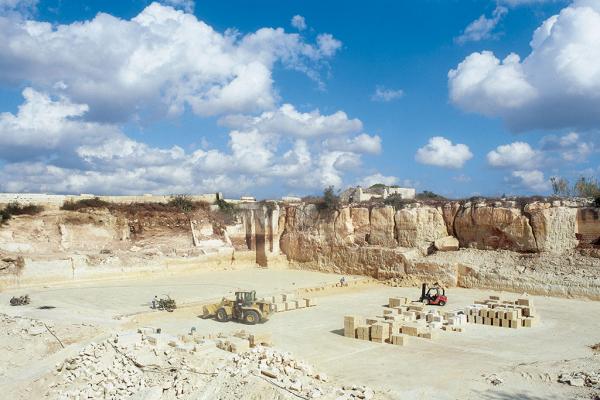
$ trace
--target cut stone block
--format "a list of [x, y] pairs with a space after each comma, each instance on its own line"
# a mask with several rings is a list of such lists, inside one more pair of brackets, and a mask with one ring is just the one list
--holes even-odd
[[515, 319], [511, 320], [509, 320], [510, 328], [515, 329], [521, 328], [522, 324], [521, 320]]
[[287, 311], [291, 310], [295, 310], [296, 308], [296, 302], [294, 301], [286, 301], [285, 306], [285, 308]]
[[439, 251], [455, 251], [459, 249], [459, 243], [458, 239], [452, 236], [448, 236], [440, 238], [439, 238], [434, 241], [434, 247]]
[[408, 339], [409, 338], [405, 335], [397, 334], [399, 335], [393, 335], [391, 338], [391, 342], [393, 345], [397, 345], [402, 346], [406, 344]]
[[391, 307], [397, 307], [402, 305], [403, 303], [400, 298], [394, 297], [390, 297], [392, 298], [389, 298], [388, 306]]
[[296, 296], [294, 294], [288, 293], [290, 294], [284, 294], [282, 295], [282, 299], [284, 302], [288, 302], [294, 300], [295, 300]]
[[416, 320], [416, 313], [413, 311], [406, 311], [401, 314], [405, 317], [405, 320], [412, 321]]
[[250, 347], [254, 347], [259, 345], [266, 346], [272, 346], [273, 342], [271, 333], [263, 332], [265, 333], [259, 333], [251, 334], [249, 337], [249, 341]]
[[357, 316], [345, 316], [344, 319], [344, 336], [354, 338], [356, 338], [357, 335], [356, 330], [359, 325], [363, 325], [365, 324], [363, 319]]
[[528, 307], [532, 305], [530, 299], [520, 298], [522, 299], [517, 299], [517, 304], [520, 305], [524, 306], [528, 306]]
[[359, 325], [356, 330], [357, 334], [357, 338], [363, 340], [370, 340], [370, 332], [371, 326], [369, 325]]
[[380, 339], [381, 339], [385, 340], [389, 338], [390, 332], [390, 328], [388, 324], [384, 323], [377, 323], [372, 325], [371, 326], [371, 338]]
[[426, 339], [436, 339], [438, 335], [437, 331], [429, 330], [419, 334], [419, 337]]

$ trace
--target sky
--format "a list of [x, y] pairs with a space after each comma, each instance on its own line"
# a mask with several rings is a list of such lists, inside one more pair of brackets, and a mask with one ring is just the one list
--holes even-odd
[[598, 176], [600, 117], [600, 0], [502, 0], [304, 1], [82, 0], [0, 0], [0, 161], [0, 192], [124, 194], [161, 194], [222, 192], [227, 196], [253, 195], [259, 198], [317, 194], [330, 185], [338, 189], [382, 183], [432, 191], [450, 197], [550, 194], [552, 176], [570, 179]]

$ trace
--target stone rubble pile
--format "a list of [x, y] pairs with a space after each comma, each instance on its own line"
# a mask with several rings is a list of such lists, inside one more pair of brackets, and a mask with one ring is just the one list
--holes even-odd
[[[47, 333], [46, 327], [42, 321], [20, 316], [11, 316], [4, 314], [0, 314], [0, 325], [3, 334], [25, 336], [39, 336]], [[51, 329], [54, 325], [49, 322], [45, 324]]]
[[232, 364], [223, 369], [231, 376], [247, 380], [252, 376], [260, 376], [277, 386], [307, 399], [313, 399], [322, 397], [340, 399], [373, 399], [374, 391], [366, 387], [357, 385], [336, 387], [331, 384], [326, 374], [315, 372], [311, 366], [294, 358], [290, 353], [279, 351], [275, 349], [258, 346], [249, 351], [235, 356], [232, 360]]
[[561, 374], [558, 378], [558, 382], [568, 384], [572, 386], [579, 387], [589, 387], [600, 390], [600, 370], [595, 371], [581, 371]]
[[127, 333], [115, 336], [100, 343], [90, 343], [79, 354], [60, 363], [56, 367], [57, 382], [51, 385], [47, 397], [54, 399], [126, 399], [138, 393], [140, 399], [164, 398], [182, 398], [204, 385], [205, 375], [199, 375], [192, 358], [199, 347], [185, 345], [169, 335], [161, 334]]
[[[371, 389], [361, 386], [335, 387], [324, 373], [315, 373], [312, 367], [289, 354], [265, 346], [271, 343], [270, 333], [252, 334], [242, 331], [229, 335], [219, 334], [203, 336], [194, 332], [187, 335], [174, 336], [151, 328], [142, 328], [135, 332], [126, 332], [115, 335], [101, 343], [90, 343], [77, 354], [56, 365], [55, 377], [49, 383], [46, 398], [54, 400], [76, 400], [91, 399], [122, 400], [196, 399], [202, 393], [212, 393], [215, 397], [229, 400], [264, 390], [265, 386], [292, 398], [301, 397], [308, 399], [371, 399], [375, 395]], [[256, 383], [262, 383], [262, 389]]]

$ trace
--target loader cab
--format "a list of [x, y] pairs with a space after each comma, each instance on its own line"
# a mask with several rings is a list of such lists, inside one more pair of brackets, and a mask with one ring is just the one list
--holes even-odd
[[254, 291], [240, 291], [235, 293], [236, 297], [236, 304], [245, 306], [249, 306], [255, 302], [256, 298], [256, 292]]

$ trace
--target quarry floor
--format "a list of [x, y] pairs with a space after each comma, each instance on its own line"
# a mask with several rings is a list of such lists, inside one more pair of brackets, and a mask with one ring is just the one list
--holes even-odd
[[[233, 332], [242, 329], [252, 332], [271, 332], [276, 347], [308, 362], [340, 383], [365, 384], [378, 391], [386, 399], [558, 399], [593, 398], [590, 389], [573, 387], [556, 382], [560, 373], [591, 369], [600, 371], [600, 355], [594, 355], [589, 346], [600, 342], [600, 302], [531, 296], [542, 321], [535, 327], [515, 330], [497, 327], [469, 324], [463, 333], [442, 332], [433, 340], [413, 338], [404, 347], [373, 343], [343, 337], [343, 315], [375, 316], [381, 314], [381, 308], [391, 296], [419, 297], [419, 288], [395, 288], [378, 284], [332, 289], [314, 294], [318, 305], [311, 308], [274, 314], [266, 323], [254, 326], [200, 319], [201, 303], [232, 294], [237, 289], [255, 289], [259, 296], [288, 292], [298, 288], [318, 286], [339, 281], [339, 275], [293, 270], [244, 269], [236, 271], [212, 271], [116, 280], [6, 290], [0, 294], [0, 313], [25, 316], [49, 322], [56, 332], [66, 332], [74, 326], [84, 326], [88, 331], [73, 337], [63, 350], [50, 351], [17, 343], [4, 344], [2, 351], [10, 350], [5, 368], [0, 367], [0, 391], [15, 399], [38, 398], [40, 394], [23, 392], [28, 386], [53, 368], [56, 363], [91, 340], [122, 330], [146, 326], [160, 327], [168, 333], [184, 334], [194, 327], [201, 333]], [[485, 290], [451, 288], [447, 291], [450, 301], [444, 308], [451, 311], [493, 294], [515, 299], [518, 294]], [[149, 310], [149, 303], [153, 295], [170, 294], [182, 307], [172, 313]], [[32, 304], [22, 307], [9, 307], [8, 302], [12, 295], [30, 294]], [[500, 385], [492, 385], [488, 378], [494, 375], [502, 380]], [[56, 307], [51, 309], [37, 309], [41, 306]]]

